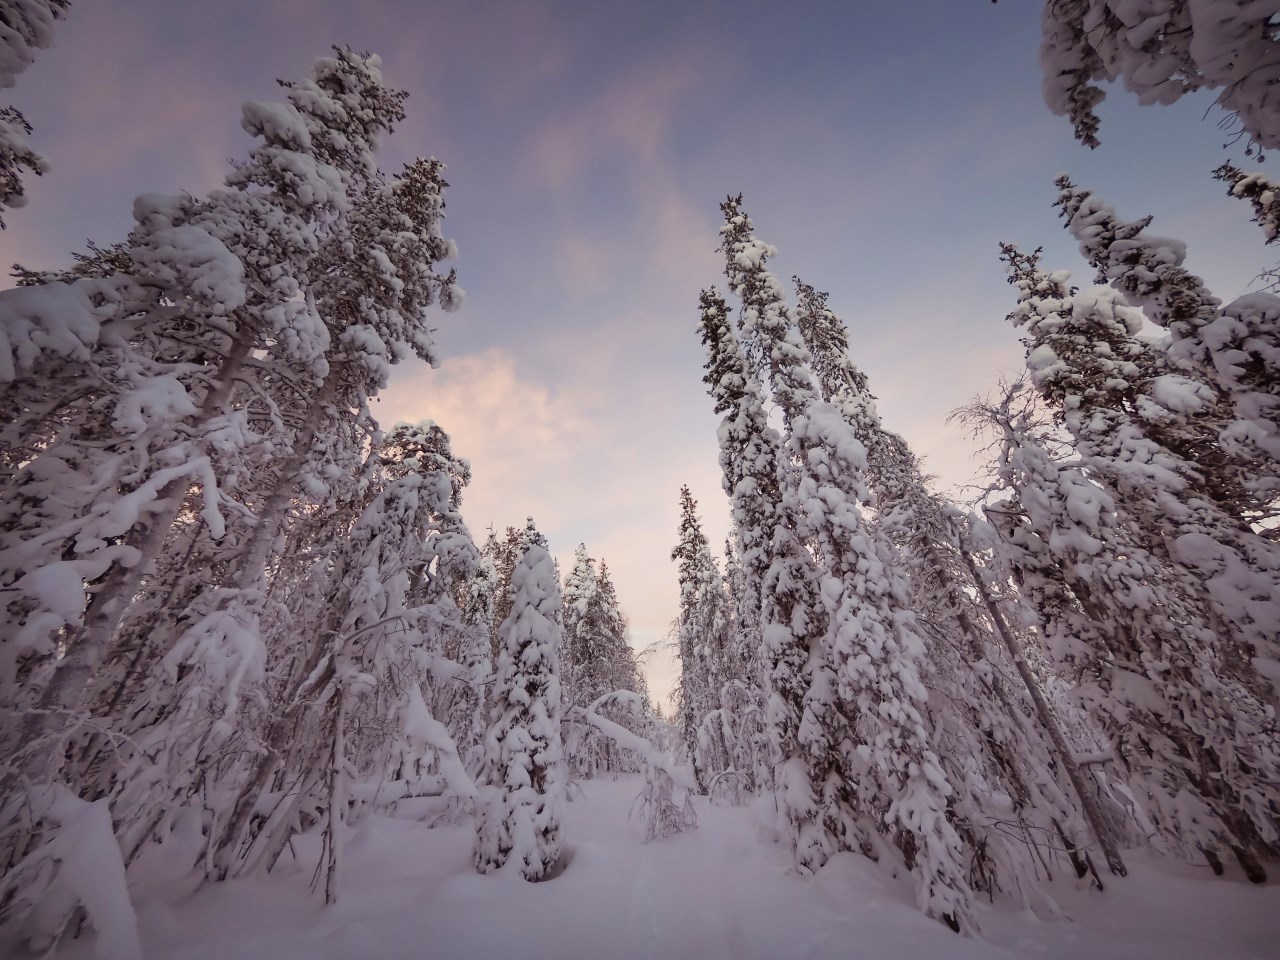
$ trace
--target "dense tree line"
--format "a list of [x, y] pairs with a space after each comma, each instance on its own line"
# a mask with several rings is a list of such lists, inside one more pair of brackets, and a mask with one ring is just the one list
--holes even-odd
[[[1018, 300], [1008, 320], [1025, 333], [1027, 375], [959, 414], [994, 445], [993, 481], [974, 511], [934, 495], [908, 443], [882, 426], [865, 377], [850, 360], [850, 332], [815, 287], [796, 279], [794, 306], [766, 264], [776, 251], [757, 238], [737, 196], [722, 204], [725, 274], [737, 311], [713, 288], [702, 292], [700, 329], [707, 356], [705, 380], [720, 422], [721, 463], [735, 531], [723, 575], [710, 555], [688, 489], [681, 490], [679, 652], [683, 667], [677, 723], [701, 787], [740, 777], [740, 756], [755, 758], [749, 782], [774, 788], [799, 868], [817, 871], [834, 852], [855, 849], [913, 872], [922, 909], [960, 930], [973, 928], [972, 898], [1003, 893], [1034, 904], [1043, 869], [1059, 857], [1102, 886], [1100, 867], [1124, 875], [1123, 847], [1145, 841], [1173, 854], [1203, 856], [1218, 873], [1230, 856], [1258, 883], [1280, 851], [1279, 703], [1280, 561], [1276, 539], [1280, 297], [1256, 292], [1224, 305], [1183, 267], [1184, 244], [1148, 234], [1149, 217], [1132, 223], [1062, 176], [1057, 207], [1086, 260], [1098, 270], [1097, 285], [1082, 290], [1008, 243], [1000, 251]], [[1267, 178], [1224, 167], [1217, 175], [1252, 206], [1269, 239], [1274, 194]]]
[[[852, 361], [857, 336], [811, 283], [783, 284], [738, 195], [721, 204], [725, 291], [701, 291], [698, 322], [734, 529], [717, 561], [688, 487], [679, 491], [677, 648], [682, 668], [671, 730], [654, 713], [609, 567], [580, 544], [563, 578], [533, 520], [476, 544], [460, 513], [472, 469], [437, 423], [379, 425], [371, 407], [400, 361], [438, 362], [431, 323], [463, 302], [444, 229], [444, 164], [426, 157], [388, 174], [377, 167], [378, 146], [404, 117], [405, 93], [386, 86], [378, 58], [336, 48], [273, 102], [246, 103], [241, 120], [255, 144], [208, 195], [139, 196], [130, 234], [54, 270], [20, 269], [0, 300], [0, 940], [42, 950], [87, 924], [117, 956], [139, 953], [128, 896], [269, 872], [306, 830], [324, 839], [316, 886], [337, 900], [348, 827], [373, 811], [475, 824], [474, 867], [544, 881], [563, 868], [563, 808], [573, 779], [641, 772], [649, 839], [695, 825], [665, 746], [669, 732], [697, 791], [731, 804], [771, 792], [798, 870], [814, 872], [847, 850], [913, 875], [921, 909], [961, 933], [976, 930], [975, 899], [1005, 896], [1034, 908], [1059, 868], [1103, 886], [1140, 843], [1262, 880], [1280, 852], [1280, 424], [1280, 297], [1261, 291], [1224, 304], [1184, 267], [1186, 249], [1060, 177], [1057, 209], [1097, 280], [1083, 289], [1011, 244], [1002, 245], [1027, 374], [960, 413], [994, 450], [991, 486], [967, 507], [937, 495], [907, 441], [883, 426], [867, 378]], [[1123, 77], [1148, 100], [1212, 86], [1258, 144], [1273, 145], [1275, 113], [1265, 59], [1274, 44], [1267, 4], [1060, 2], [1045, 7], [1049, 101], [1096, 143], [1096, 80]], [[0, 2], [0, 87], [12, 84], [68, 5], [62, 0]], [[43, 170], [19, 113], [0, 109], [0, 207], [21, 205], [21, 175]], [[1227, 163], [1214, 174], [1250, 206], [1269, 243], [1280, 222], [1276, 183]]]
[[[41, 949], [87, 922], [122, 957], [138, 952], [126, 891], [260, 874], [291, 855], [290, 838], [304, 830], [323, 834], [322, 885], [328, 902], [340, 896], [343, 839], [350, 824], [373, 810], [434, 817], [475, 814], [478, 870], [515, 865], [528, 880], [542, 879], [559, 858], [559, 811], [568, 777], [638, 769], [638, 761], [588, 722], [607, 715], [641, 733], [651, 726], [643, 680], [610, 574], [581, 549], [561, 595], [558, 572], [535, 526], [477, 546], [459, 513], [471, 469], [436, 423], [379, 425], [370, 407], [399, 361], [437, 363], [432, 317], [462, 303], [455, 272], [440, 267], [457, 252], [444, 233], [444, 164], [423, 158], [390, 175], [376, 167], [376, 148], [404, 116], [405, 94], [384, 84], [378, 58], [336, 48], [275, 103], [246, 103], [242, 121], [257, 143], [208, 196], [141, 196], [128, 238], [78, 255], [63, 271], [16, 270], [19, 286], [0, 294], [0, 463], [0, 704], [5, 762], [0, 772], [0, 919], [6, 939]], [[607, 707], [596, 701], [620, 690], [632, 694]]]

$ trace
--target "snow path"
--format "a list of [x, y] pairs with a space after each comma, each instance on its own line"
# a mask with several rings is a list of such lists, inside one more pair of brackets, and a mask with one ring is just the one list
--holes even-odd
[[[470, 824], [429, 829], [413, 821], [374, 819], [356, 828], [348, 844], [341, 902], [329, 909], [308, 888], [317, 847], [300, 846], [301, 867], [267, 879], [213, 885], [172, 905], [142, 904], [138, 914], [146, 960], [384, 960], [518, 957], [522, 960], [821, 960], [1054, 958], [1082, 960], [1272, 960], [1280, 938], [1280, 883], [1256, 888], [1236, 876], [1216, 881], [1206, 869], [1130, 854], [1134, 872], [1100, 896], [1061, 879], [1052, 893], [1071, 920], [1040, 920], [1002, 905], [981, 914], [985, 940], [962, 939], [916, 912], [910, 887], [852, 853], [838, 857], [816, 878], [794, 876], [784, 847], [760, 841], [751, 811], [697, 803], [698, 830], [645, 845], [626, 815], [640, 783], [627, 780], [586, 783], [585, 797], [566, 806], [565, 831], [572, 855], [564, 874], [543, 884], [472, 872]], [[67, 944], [57, 958], [87, 960], [93, 953], [88, 939]]]

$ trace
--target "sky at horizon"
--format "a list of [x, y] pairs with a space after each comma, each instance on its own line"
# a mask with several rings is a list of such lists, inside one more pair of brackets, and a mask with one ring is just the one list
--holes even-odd
[[[388, 83], [409, 90], [408, 117], [384, 146], [381, 166], [390, 172], [417, 155], [434, 155], [448, 164], [446, 234], [457, 241], [464, 308], [438, 319], [441, 366], [402, 365], [376, 410], [383, 421], [430, 418], [443, 425], [474, 470], [462, 509], [476, 539], [533, 515], [566, 570], [577, 542], [607, 560], [639, 648], [662, 639], [677, 611], [674, 545], [681, 483], [693, 488], [713, 547], [723, 542], [729, 523], [717, 459], [716, 419], [701, 384], [702, 351], [696, 331], [698, 290], [722, 282], [716, 233], [723, 196], [742, 192], [759, 236], [779, 249], [774, 271], [813, 282], [850, 326], [853, 358], [869, 376], [886, 425], [907, 437], [946, 490], [969, 482], [978, 468], [973, 442], [945, 416], [1022, 363], [1018, 335], [1003, 319], [1014, 301], [997, 258], [997, 241], [1045, 247], [1045, 265], [1092, 279], [1052, 210], [1054, 175], [1065, 169], [1132, 219], [1154, 213], [1154, 231], [1187, 240], [1190, 266], [1224, 299], [1239, 295], [1277, 258], [1265, 249], [1246, 205], [1229, 199], [1209, 172], [1226, 158], [1249, 168], [1242, 142], [1228, 148], [1209, 95], [1189, 97], [1170, 107], [1141, 107], [1118, 89], [1102, 104], [1102, 146], [1091, 153], [1042, 105], [1037, 57], [1040, 5], [977, 0], [635, 3], [284, 0], [195, 4], [134, 0], [94, 4], [80, 0], [6, 100], [25, 112], [52, 170], [28, 184], [29, 206], [6, 213], [0, 263], [58, 267], [89, 238], [107, 244], [129, 232], [133, 196], [154, 192], [206, 192], [251, 145], [238, 123], [241, 101], [277, 99], [276, 77], [297, 78], [334, 43], [381, 54]], [[675, 673], [669, 656], [648, 663], [654, 692], [665, 698]]]

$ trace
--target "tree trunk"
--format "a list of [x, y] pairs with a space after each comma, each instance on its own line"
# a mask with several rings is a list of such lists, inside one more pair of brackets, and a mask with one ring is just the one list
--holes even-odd
[[1050, 708], [997, 604], [964, 544], [960, 543], [960, 553], [988, 613], [1028, 692], [1040, 721], [1050, 738], [1059, 760], [1080, 800], [1082, 811], [1097, 840], [1109, 867], [1113, 873], [1123, 877], [1128, 874], [1114, 837], [1097, 802], [1096, 794], [1087, 787], [1083, 773], [1072, 752], [1059, 723]]
[[298, 476], [311, 452], [327, 405], [332, 397], [332, 378], [327, 378], [317, 397], [313, 401], [293, 441], [289, 455], [281, 466], [274, 482], [260, 508], [255, 526], [241, 552], [243, 559], [231, 585], [236, 589], [252, 589], [264, 575], [273, 544], [285, 519], [296, 488]]
[[343, 725], [345, 720], [346, 694], [339, 691], [332, 721], [331, 761], [328, 782], [329, 789], [328, 808], [327, 845], [328, 858], [326, 867], [325, 904], [336, 903], [338, 896], [340, 850], [342, 827], [345, 818], [346, 796], [346, 782], [345, 769], [346, 763]]

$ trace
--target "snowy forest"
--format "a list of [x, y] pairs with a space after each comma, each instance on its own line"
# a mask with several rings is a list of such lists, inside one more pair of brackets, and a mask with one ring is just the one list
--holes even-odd
[[[243, 103], [240, 151], [211, 190], [113, 198], [132, 212], [128, 234], [96, 239], [55, 267], [17, 263], [0, 302], [0, 952], [8, 957], [206, 957], [243, 918], [253, 933], [218, 955], [261, 956], [947, 956], [1193, 956], [1262, 957], [1280, 926], [1280, 265], [1245, 292], [1212, 290], [1188, 268], [1188, 242], [1158, 234], [1154, 216], [1060, 173], [1048, 199], [1087, 270], [1075, 277], [1040, 249], [989, 236], [990, 269], [1008, 281], [1003, 333], [1026, 361], [950, 415], [979, 453], [976, 486], [945, 493], [912, 440], [886, 426], [858, 348], [872, 317], [822, 291], [826, 277], [775, 273], [782, 257], [732, 181], [718, 211], [716, 261], [678, 322], [703, 369], [701, 413], [713, 412], [723, 508], [687, 486], [666, 492], [680, 517], [654, 567], [678, 589], [677, 617], [661, 644], [638, 643], [608, 556], [591, 543], [552, 543], [537, 521], [472, 530], [462, 516], [474, 466], [446, 423], [391, 421], [377, 407], [406, 364], [440, 365], [442, 341], [481, 284], [452, 238], [446, 163], [428, 155], [394, 167], [379, 158], [413, 110], [379, 55], [336, 45], [267, 99]], [[1044, 111], [1091, 151], [1108, 150], [1103, 89], [1149, 108], [1208, 91], [1243, 157], [1203, 172], [1233, 216], [1254, 222], [1258, 247], [1280, 248], [1280, 179], [1265, 162], [1280, 145], [1280, 3], [1215, 0], [1046, 0], [1038, 39]], [[10, 234], [41, 213], [26, 191], [60, 163], [18, 107], [0, 108], [0, 202]], [[75, 12], [70, 0], [0, 0], [0, 87], [17, 89]], [[1186, 907], [1204, 942], [1159, 940], [1160, 915]], [[673, 695], [652, 689], [647, 664], [669, 654], [680, 664]], [[706, 512], [728, 508], [728, 539], [713, 544]]]

